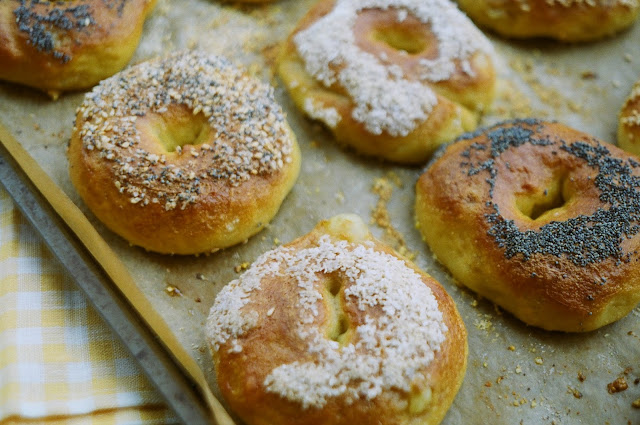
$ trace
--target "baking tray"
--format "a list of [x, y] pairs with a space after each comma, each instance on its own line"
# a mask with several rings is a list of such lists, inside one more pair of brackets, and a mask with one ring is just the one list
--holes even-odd
[[[640, 410], [632, 408], [632, 402], [640, 397], [640, 310], [635, 310], [619, 322], [587, 334], [567, 334], [543, 331], [524, 325], [489, 302], [456, 285], [446, 271], [435, 261], [413, 225], [414, 184], [421, 172], [421, 167], [402, 167], [359, 156], [336, 145], [329, 133], [297, 111], [273, 74], [273, 63], [278, 46], [315, 1], [311, 0], [284, 0], [267, 6], [234, 6], [207, 0], [161, 0], [147, 24], [133, 63], [181, 48], [196, 48], [226, 56], [258, 77], [276, 84], [276, 93], [300, 142], [303, 159], [300, 178], [270, 226], [246, 243], [208, 256], [190, 257], [156, 255], [134, 247], [105, 229], [82, 204], [69, 180], [65, 155], [76, 107], [82, 102], [82, 93], [67, 94], [55, 103], [36, 91], [8, 84], [0, 84], [0, 121], [82, 212], [112, 250], [132, 278], [127, 288], [120, 288], [197, 382], [201, 377], [218, 397], [210, 356], [203, 334], [204, 321], [217, 292], [263, 252], [308, 232], [317, 221], [344, 212], [354, 212], [371, 221], [373, 234], [413, 256], [415, 263], [439, 280], [455, 300], [469, 332], [469, 365], [463, 385], [443, 424], [492, 423], [517, 424], [639, 424]], [[631, 30], [597, 43], [574, 45], [543, 41], [529, 42], [507, 41], [491, 36], [496, 49], [499, 77], [497, 101], [483, 120], [483, 125], [511, 118], [532, 116], [557, 120], [614, 143], [618, 111], [640, 73], [640, 25], [635, 25]], [[606, 385], [622, 377], [630, 388], [610, 395]]]
[[97, 263], [32, 182], [6, 148], [0, 137], [0, 184], [6, 189], [30, 224], [35, 228], [45, 244], [68, 273], [71, 278], [83, 291], [95, 309], [105, 321], [115, 332], [141, 367], [147, 377], [156, 388], [183, 424], [196, 425], [205, 425], [211, 422], [211, 414], [191, 382], [157, 340], [154, 333], [147, 327]]

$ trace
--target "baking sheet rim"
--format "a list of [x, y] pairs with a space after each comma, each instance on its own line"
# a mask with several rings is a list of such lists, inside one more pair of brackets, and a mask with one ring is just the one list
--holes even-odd
[[71, 200], [61, 188], [57, 186], [32, 157], [11, 134], [0, 118], [0, 141], [32, 182], [96, 260], [131, 304], [141, 318], [157, 336], [198, 387], [204, 398], [218, 425], [236, 425], [218, 399], [214, 396], [200, 367], [182, 346], [165, 321], [135, 284], [131, 275], [125, 266], [78, 207]]

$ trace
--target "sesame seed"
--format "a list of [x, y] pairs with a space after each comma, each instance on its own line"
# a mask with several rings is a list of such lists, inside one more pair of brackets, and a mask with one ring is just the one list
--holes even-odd
[[[293, 144], [288, 135], [282, 110], [275, 101], [273, 89], [235, 68], [227, 59], [198, 52], [180, 52], [169, 56], [143, 63], [125, 70], [103, 81], [85, 96], [85, 100], [78, 110], [79, 120], [77, 124], [85, 150], [97, 152], [91, 155], [109, 160], [115, 178], [126, 193], [151, 194], [152, 203], [162, 203], [167, 211], [197, 202], [205, 179], [226, 180], [230, 186], [238, 186], [254, 175], [266, 175], [278, 172], [290, 160]], [[214, 106], [207, 121], [214, 136], [207, 143], [189, 150], [190, 156], [199, 160], [189, 161], [187, 169], [183, 170], [170, 164], [160, 148], [154, 153], [140, 147], [140, 134], [136, 124], [138, 119], [150, 113], [160, 114], [172, 105], [183, 105], [194, 111], [201, 111], [206, 103]], [[182, 146], [177, 146], [176, 153], [182, 154]], [[181, 185], [178, 194], [173, 187]], [[158, 193], [172, 194], [163, 196]]]

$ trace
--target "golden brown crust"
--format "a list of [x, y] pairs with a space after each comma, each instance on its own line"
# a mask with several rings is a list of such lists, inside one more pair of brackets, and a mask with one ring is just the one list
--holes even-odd
[[590, 331], [622, 318], [640, 301], [640, 270], [637, 265], [640, 242], [637, 226], [640, 197], [636, 184], [640, 181], [640, 164], [636, 157], [563, 125], [527, 120], [493, 127], [450, 145], [420, 178], [417, 184], [416, 217], [419, 228], [437, 259], [444, 264], [458, 281], [503, 307], [528, 324], [551, 330], [574, 331]]
[[[114, 184], [113, 170], [104, 166], [104, 161], [82, 149], [78, 136], [74, 133], [68, 153], [71, 179], [79, 194], [90, 209], [107, 227], [133, 244], [155, 252], [171, 254], [192, 254], [210, 252], [240, 243], [262, 230], [276, 214], [282, 202], [293, 186], [299, 172], [300, 154], [296, 144], [292, 154], [292, 162], [282, 171], [270, 175], [256, 176], [235, 187], [222, 180], [212, 180], [203, 186], [203, 195], [197, 205], [182, 209], [178, 208], [167, 211], [163, 205], [153, 203], [146, 206], [131, 203], [129, 198], [122, 195]], [[175, 157], [169, 159], [179, 167], [186, 160]], [[189, 146], [185, 151], [184, 158], [195, 148]], [[292, 141], [296, 139], [291, 132]]]
[[[268, 224], [297, 179], [300, 166], [300, 154], [295, 137], [274, 100], [270, 89], [234, 68], [224, 59], [193, 53], [180, 53], [166, 59], [145, 63], [129, 69], [125, 75], [104, 81], [87, 96], [77, 115], [68, 154], [71, 180], [88, 207], [106, 226], [132, 243], [159, 253], [190, 254], [215, 251], [244, 241]], [[172, 83], [181, 86], [180, 96], [169, 97], [167, 93]], [[207, 92], [208, 79], [215, 80], [218, 96]], [[186, 136], [173, 133], [186, 131], [196, 121], [193, 135]], [[185, 75], [190, 72], [199, 73], [177, 82], [172, 75]], [[144, 79], [155, 72], [166, 81]], [[126, 106], [113, 110], [102, 108], [117, 103]], [[187, 140], [186, 144], [178, 143], [173, 150], [166, 143]], [[207, 93], [199, 98], [192, 98], [198, 91]], [[243, 139], [238, 141], [237, 131], [242, 131]], [[166, 104], [161, 100], [166, 96], [172, 100]], [[121, 91], [123, 82], [127, 82], [126, 91]], [[147, 93], [156, 93], [152, 99]]]
[[619, 123], [617, 136], [618, 144], [621, 148], [636, 155], [640, 155], [640, 80], [634, 86], [629, 96], [626, 100], [619, 114]]
[[89, 88], [105, 78], [114, 74], [123, 68], [131, 58], [138, 44], [145, 18], [153, 8], [157, 0], [70, 0], [62, 1], [4, 0], [0, 5], [0, 79], [27, 85], [48, 92], [55, 98], [63, 91]]
[[491, 29], [504, 36], [517, 38], [548, 37], [569, 42], [580, 42], [596, 40], [616, 33], [632, 25], [640, 11], [640, 3], [636, 0], [598, 0], [594, 1], [576, 0], [456, 0], [460, 6], [477, 24]]
[[[260, 291], [251, 292], [249, 304], [243, 309], [243, 315], [254, 311], [261, 318], [254, 327], [233, 341], [228, 341], [216, 347], [221, 338], [211, 333], [213, 328], [210, 323], [209, 336], [214, 343], [213, 352], [219, 386], [225, 399], [231, 407], [248, 425], [300, 425], [323, 424], [340, 425], [355, 424], [436, 425], [443, 419], [462, 382], [466, 368], [467, 348], [465, 327], [451, 298], [437, 282], [371, 236], [359, 218], [346, 215], [322, 222], [309, 234], [283, 247], [296, 253], [321, 246], [323, 236], [329, 235], [332, 240], [347, 240], [357, 246], [371, 246], [375, 251], [402, 261], [404, 265], [417, 273], [435, 297], [446, 328], [446, 337], [426, 369], [418, 371], [427, 378], [425, 382], [417, 381], [408, 393], [396, 388], [386, 389], [372, 399], [362, 397], [350, 401], [345, 394], [327, 397], [323, 406], [302, 407], [300, 402], [289, 400], [280, 394], [267, 391], [264, 384], [271, 372], [280, 366], [294, 363], [319, 362], [317, 353], [310, 352], [308, 342], [302, 339], [297, 330], [302, 319], [296, 309], [299, 302], [299, 279], [291, 275], [275, 276], [261, 276]], [[340, 291], [341, 305], [349, 323], [348, 339], [342, 342], [341, 350], [354, 341], [355, 326], [365, 325], [367, 315], [377, 320], [384, 315], [379, 307], [360, 309], [354, 300], [348, 302], [344, 293], [353, 284], [344, 280]], [[328, 333], [334, 313], [330, 301], [331, 296], [328, 292], [323, 295], [317, 315], [312, 322], [305, 325], [307, 330], [316, 328]], [[332, 273], [321, 273], [317, 286], [322, 293], [325, 280], [336, 279]], [[213, 306], [209, 322], [217, 322]], [[242, 346], [241, 351], [233, 350], [234, 343]]]
[[[336, 0], [319, 2], [301, 21], [285, 43], [278, 58], [278, 72], [298, 108], [327, 125], [334, 134], [338, 142], [355, 148], [358, 152], [402, 163], [423, 163], [440, 144], [476, 127], [479, 115], [493, 100], [495, 79], [489, 44], [478, 31], [476, 49], [463, 58], [452, 58], [450, 74], [426, 77], [424, 61], [433, 61], [443, 57], [447, 53], [436, 37], [458, 37], [449, 33], [445, 36], [434, 34], [429, 25], [423, 22], [409, 11], [405, 17], [400, 11], [409, 10], [393, 6], [393, 1], [389, 1], [389, 9], [369, 8], [358, 11], [353, 27], [342, 31], [353, 31], [353, 48], [368, 54], [382, 65], [396, 65], [403, 73], [403, 80], [422, 85], [421, 90], [428, 90], [427, 97], [433, 96], [433, 104], [423, 117], [400, 129], [396, 121], [381, 129], [372, 117], [363, 119], [359, 114], [359, 95], [338, 82], [326, 84], [309, 72], [308, 63], [296, 45], [296, 37], [334, 10]], [[465, 20], [451, 25], [461, 32], [477, 30]], [[409, 99], [395, 90], [397, 104], [423, 102]], [[330, 69], [340, 75], [350, 64], [331, 64]], [[362, 72], [362, 86], [369, 84], [366, 73]], [[394, 114], [381, 108], [380, 113]], [[434, 8], [449, 7], [435, 4]], [[345, 62], [354, 59], [347, 55]], [[402, 119], [391, 117], [390, 121]]]

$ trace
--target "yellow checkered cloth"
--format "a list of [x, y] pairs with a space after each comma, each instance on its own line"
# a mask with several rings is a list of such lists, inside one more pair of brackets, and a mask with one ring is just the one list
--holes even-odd
[[14, 205], [6, 191], [0, 187], [0, 424], [142, 424], [167, 424], [178, 423], [121, 343], [92, 308]]

